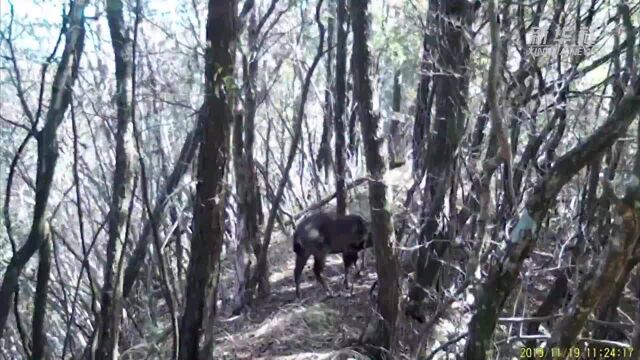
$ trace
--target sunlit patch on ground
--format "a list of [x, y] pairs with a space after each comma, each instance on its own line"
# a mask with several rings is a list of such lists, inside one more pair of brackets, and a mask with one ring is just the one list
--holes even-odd
[[311, 269], [313, 262], [312, 258], [308, 263], [301, 286], [302, 300], [296, 301], [292, 274], [295, 259], [289, 239], [280, 236], [270, 247], [270, 260], [272, 292], [270, 297], [257, 303], [248, 313], [233, 318], [228, 314], [222, 314], [216, 324], [217, 335], [214, 355], [215, 359], [311, 359], [356, 358], [357, 353], [344, 348], [360, 335], [370, 305], [367, 293], [375, 278], [372, 268], [367, 269], [362, 278], [354, 282], [353, 296], [343, 289], [343, 269], [341, 257], [337, 255], [328, 256], [324, 275], [329, 285], [338, 296], [327, 299], [323, 290], [316, 282]]

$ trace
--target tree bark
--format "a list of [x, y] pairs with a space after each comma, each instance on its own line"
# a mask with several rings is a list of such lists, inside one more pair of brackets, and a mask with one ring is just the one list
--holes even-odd
[[397, 345], [396, 332], [399, 310], [400, 289], [399, 282], [399, 266], [391, 215], [386, 197], [387, 188], [383, 181], [383, 177], [386, 170], [384, 161], [380, 153], [381, 140], [376, 137], [379, 121], [379, 115], [375, 113], [372, 107], [372, 86], [369, 75], [370, 63], [370, 52], [367, 44], [370, 31], [370, 22], [368, 8], [368, 0], [351, 0], [350, 5], [350, 10], [353, 32], [352, 68], [354, 87], [354, 100], [358, 105], [358, 111], [365, 150], [366, 166], [370, 177], [369, 186], [369, 198], [371, 213], [374, 248], [379, 286], [379, 290], [377, 307], [383, 318], [377, 322], [375, 334], [369, 335], [365, 341], [374, 347], [383, 349], [374, 353], [377, 358], [394, 358]]
[[[432, 78], [431, 74], [434, 70], [432, 48], [435, 46], [433, 42], [433, 36], [429, 30], [425, 32], [422, 45], [422, 57], [420, 78], [416, 98], [416, 113], [414, 118], [412, 151], [413, 161], [413, 171], [414, 181], [420, 181], [416, 179], [421, 179], [424, 172], [424, 154], [426, 150], [429, 130], [431, 126], [431, 107], [433, 100]], [[433, 23], [428, 26], [433, 27]]]
[[[596, 310], [596, 318], [604, 322], [617, 322], [618, 318], [617, 314], [620, 301], [624, 296], [623, 292], [631, 273], [638, 263], [638, 259], [634, 259], [634, 260], [627, 262], [621, 275], [609, 292], [603, 294], [602, 300]], [[592, 336], [597, 339], [619, 340], [624, 339], [625, 335], [623, 332], [618, 329], [601, 326], [596, 326]]]
[[347, 38], [346, 23], [346, 7], [345, 0], [337, 0], [337, 37], [336, 60], [335, 99], [334, 129], [335, 131], [335, 165], [337, 214], [345, 214], [346, 210], [345, 169], [345, 150], [346, 145], [345, 130], [345, 117], [346, 85], [346, 42]]
[[44, 239], [45, 215], [58, 156], [57, 130], [72, 99], [72, 92], [75, 81], [78, 76], [78, 70], [84, 45], [85, 31], [85, 24], [84, 11], [86, 4], [84, 0], [79, 0], [74, 3], [68, 15], [69, 23], [65, 37], [65, 48], [58, 65], [58, 69], [53, 80], [51, 100], [45, 119], [45, 125], [36, 135], [38, 147], [37, 154], [37, 160], [35, 202], [32, 218], [32, 224], [27, 240], [11, 259], [5, 271], [0, 290], [0, 338], [2, 338], [14, 293], [18, 285], [18, 279], [27, 262], [40, 247]]
[[[236, 114], [233, 135], [233, 151], [236, 181], [238, 221], [236, 228], [236, 235], [237, 243], [235, 264], [238, 284], [238, 290], [235, 307], [233, 313], [238, 315], [243, 307], [251, 302], [253, 295], [251, 291], [247, 286], [254, 272], [256, 261], [260, 253], [260, 242], [258, 238], [257, 195], [255, 190], [257, 186], [255, 163], [253, 154], [255, 133], [255, 117], [257, 106], [255, 95], [255, 87], [258, 70], [257, 28], [256, 11], [254, 10], [249, 21], [248, 34], [249, 58], [243, 57], [244, 109], [243, 114]], [[258, 284], [259, 288], [263, 290], [268, 286], [268, 279], [266, 274], [261, 274]], [[251, 260], [252, 252], [256, 260]]]
[[[184, 311], [181, 323], [179, 358], [185, 360], [194, 360], [199, 358], [199, 343], [204, 331], [203, 324], [206, 301], [207, 297], [216, 299], [218, 267], [224, 233], [224, 178], [228, 155], [230, 128], [233, 118], [233, 85], [237, 23], [236, 0], [210, 0], [208, 4], [208, 15], [206, 29], [207, 47], [205, 51], [205, 89], [204, 116], [202, 120], [203, 135], [198, 158], [196, 197], [194, 205], [194, 230], [191, 242], [191, 256], [187, 272], [187, 280]], [[212, 309], [207, 309], [215, 315], [215, 300]]]
[[[469, 28], [474, 13], [473, 4], [463, 1], [463, 6], [454, 8], [450, 3], [431, 0], [429, 12], [434, 21], [430, 32], [425, 35], [424, 46], [431, 46], [428, 54], [426, 50], [424, 56], [430, 56], [426, 68], [433, 67], [438, 75], [431, 78], [425, 73], [420, 83], [419, 92], [432, 91], [435, 102], [435, 116], [431, 124], [430, 107], [423, 104], [425, 95], [421, 95], [417, 108], [416, 120], [423, 125], [416, 124], [414, 128], [423, 129], [416, 133], [428, 138], [426, 152], [419, 154], [423, 147], [418, 144], [419, 139], [414, 139], [414, 151], [418, 151], [418, 171], [426, 169], [426, 180], [424, 192], [424, 205], [420, 235], [421, 246], [418, 252], [416, 284], [412, 292], [412, 300], [419, 302], [424, 295], [423, 289], [433, 286], [441, 265], [437, 258], [442, 256], [449, 246], [449, 241], [438, 242], [435, 247], [427, 248], [427, 244], [432, 241], [439, 227], [438, 221], [444, 206], [446, 194], [450, 186], [455, 162], [455, 156], [463, 131], [467, 103], [465, 98], [468, 86], [468, 67], [470, 52], [465, 29]], [[462, 19], [463, 27], [452, 24], [459, 18]], [[431, 82], [431, 89], [426, 89]]]
[[108, 0], [106, 6], [107, 16], [115, 59], [116, 90], [115, 94], [117, 111], [115, 162], [108, 225], [108, 240], [106, 250], [106, 260], [103, 276], [104, 280], [101, 299], [101, 307], [96, 355], [96, 359], [116, 359], [118, 355], [118, 343], [122, 313], [123, 271], [121, 264], [126, 231], [126, 207], [131, 196], [132, 169], [131, 112], [128, 97], [128, 85], [131, 80], [132, 62], [132, 53], [131, 40], [128, 34], [129, 30], [125, 25], [123, 12], [124, 4], [121, 0]]
[[44, 240], [39, 250], [39, 258], [36, 289], [34, 299], [34, 307], [32, 323], [32, 353], [31, 358], [36, 359], [46, 359], [46, 343], [47, 345], [45, 325], [48, 286], [51, 264], [51, 236], [48, 225], [45, 226]]
[[[333, 46], [334, 20], [333, 14], [328, 18], [327, 25], [327, 55], [325, 63], [325, 74], [326, 81], [325, 88], [324, 111], [323, 123], [320, 147], [316, 160], [316, 165], [319, 170], [324, 169], [325, 177], [325, 182], [329, 177], [329, 169], [332, 163], [331, 145], [334, 111], [334, 89], [333, 85], [334, 81], [333, 76]], [[330, 11], [334, 12], [332, 6]]]
[[[245, 166], [247, 166], [243, 152], [243, 126], [244, 120], [242, 114], [236, 114], [234, 124], [232, 137], [233, 147], [233, 157], [235, 174], [237, 198], [236, 250], [235, 255], [235, 269], [237, 281], [237, 291], [233, 313], [234, 315], [238, 315], [247, 304], [248, 306], [252, 295], [247, 286], [251, 276], [251, 249], [247, 209], [247, 191], [254, 188], [248, 188], [248, 175]], [[245, 114], [248, 112], [245, 107]]]
[[[258, 230], [258, 209], [259, 205], [258, 198], [259, 194], [256, 190], [258, 186], [254, 155], [255, 131], [255, 121], [257, 106], [255, 96], [258, 71], [258, 60], [257, 55], [260, 50], [258, 47], [257, 39], [261, 26], [256, 27], [252, 23], [249, 29], [250, 44], [253, 54], [249, 66], [245, 98], [247, 108], [244, 131], [245, 171], [247, 172], [246, 195], [245, 201], [246, 209], [246, 215], [245, 223], [247, 230], [248, 241], [251, 246], [254, 255], [257, 259], [261, 251], [261, 245]], [[258, 282], [259, 290], [263, 292], [269, 288], [267, 273], [261, 274]], [[269, 12], [259, 21], [262, 23], [267, 19]], [[275, 2], [272, 1], [272, 7]]]
[[[568, 282], [567, 275], [563, 272], [559, 272], [554, 276], [557, 276], [550, 290], [544, 300], [533, 314], [532, 317], [545, 317], [553, 314], [554, 311], [562, 306], [567, 294], [568, 288]], [[526, 330], [526, 335], [537, 335], [540, 323], [539, 321], [533, 321], [528, 324]], [[536, 347], [536, 341], [528, 341], [525, 346], [533, 348]]]
[[394, 112], [390, 120], [387, 137], [388, 161], [391, 170], [392, 169], [404, 165], [404, 148], [401, 146], [402, 138], [401, 130], [402, 122], [398, 117], [401, 110], [401, 95], [400, 72], [398, 70], [394, 73], [392, 103], [392, 111]]

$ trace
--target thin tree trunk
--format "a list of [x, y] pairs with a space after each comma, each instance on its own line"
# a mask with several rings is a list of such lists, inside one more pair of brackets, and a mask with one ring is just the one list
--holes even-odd
[[[182, 224], [178, 224], [173, 233], [175, 244], [175, 252], [176, 268], [177, 272], [176, 277], [179, 284], [184, 271], [183, 264], [184, 248], [182, 242], [182, 236], [184, 232], [183, 226]], [[181, 221], [174, 206], [170, 210], [170, 218], [172, 223], [175, 223]], [[178, 293], [175, 297], [179, 298]], [[125, 273], [125, 281], [126, 279], [126, 271]]]
[[[244, 129], [244, 137], [245, 163], [248, 176], [247, 181], [246, 208], [246, 221], [248, 240], [256, 260], [261, 252], [261, 244], [258, 231], [258, 194], [255, 190], [258, 186], [254, 155], [255, 131], [255, 121], [257, 106], [255, 97], [258, 72], [258, 60], [256, 57], [260, 50], [258, 47], [257, 38], [259, 32], [270, 13], [268, 9], [266, 14], [261, 18], [256, 28], [250, 27], [250, 34], [252, 33], [249, 44], [252, 48], [254, 54], [249, 65], [249, 77], [246, 97], [247, 105], [251, 105], [247, 112], [246, 123]], [[258, 288], [259, 292], [264, 293], [269, 290], [268, 273], [260, 274], [258, 281]], [[273, 0], [270, 9], [272, 9], [275, 3]]]
[[413, 171], [414, 181], [421, 179], [424, 172], [424, 154], [426, 150], [429, 130], [431, 126], [431, 105], [433, 100], [432, 78], [431, 74], [434, 69], [432, 58], [433, 56], [431, 48], [434, 46], [431, 33], [428, 30], [424, 35], [422, 46], [422, 53], [420, 78], [416, 98], [416, 113], [414, 118], [412, 151], [413, 161]]
[[35, 203], [32, 218], [32, 224], [27, 240], [11, 259], [5, 271], [0, 290], [0, 339], [2, 337], [15, 291], [18, 285], [18, 279], [27, 262], [40, 247], [44, 239], [45, 215], [58, 155], [57, 130], [71, 101], [73, 87], [78, 75], [78, 70], [84, 45], [85, 31], [84, 25], [85, 21], [84, 15], [85, 1], [79, 0], [71, 7], [68, 17], [69, 21], [66, 34], [65, 48], [58, 65], [58, 69], [53, 81], [50, 105], [46, 114], [44, 127], [37, 133], [38, 157], [36, 179]]
[[[246, 167], [246, 160], [243, 153], [243, 114], [236, 114], [234, 124], [232, 138], [233, 148], [232, 152], [233, 156], [235, 174], [237, 198], [236, 250], [235, 253], [235, 268], [238, 290], [234, 307], [233, 314], [238, 315], [245, 306], [249, 304], [252, 295], [247, 286], [251, 276], [251, 247], [249, 233], [247, 214], [247, 194], [249, 190]], [[244, 71], [248, 71], [246, 65]], [[245, 63], [247, 59], [243, 59]], [[245, 114], [247, 110], [245, 106]]]
[[345, 150], [346, 145], [345, 132], [346, 73], [346, 42], [347, 38], [346, 23], [346, 7], [345, 0], [337, 0], [337, 47], [336, 51], [335, 108], [334, 120], [335, 140], [335, 165], [337, 213], [343, 215], [346, 211], [345, 169]]
[[[609, 292], [603, 294], [603, 298], [596, 312], [597, 319], [606, 322], [611, 322], [613, 323], [618, 321], [618, 307], [622, 298], [628, 280], [633, 270], [638, 263], [637, 259], [633, 259], [625, 265], [620, 277], [614, 284]], [[605, 339], [618, 341], [625, 338], [625, 334], [618, 329], [606, 327], [607, 326], [596, 326], [592, 336], [597, 339]]]
[[[567, 289], [568, 282], [567, 275], [563, 272], [556, 273], [556, 278], [550, 290], [544, 300], [533, 314], [532, 317], [545, 317], [553, 314], [554, 311], [562, 306], [567, 294], [568, 288]], [[528, 324], [526, 330], [526, 335], [537, 335], [540, 323], [539, 321], [535, 321]], [[533, 348], [537, 346], [535, 341], [531, 340], [526, 343], [526, 347], [530, 347]]]
[[[238, 284], [238, 292], [233, 313], [238, 315], [245, 305], [249, 305], [253, 297], [252, 291], [247, 286], [255, 269], [256, 261], [250, 259], [252, 252], [257, 260], [260, 253], [260, 243], [258, 238], [257, 195], [255, 191], [257, 184], [256, 170], [253, 153], [255, 133], [255, 117], [257, 106], [255, 95], [255, 86], [258, 72], [257, 45], [257, 28], [256, 11], [253, 9], [249, 22], [248, 34], [249, 58], [243, 56], [244, 109], [244, 113], [235, 115], [235, 122], [233, 132], [233, 152], [237, 194], [237, 218], [236, 235], [237, 243], [235, 264]], [[257, 286], [264, 291], [268, 279], [265, 273], [261, 275]]]
[[51, 235], [49, 231], [49, 226], [45, 224], [44, 240], [39, 251], [39, 258], [36, 289], [34, 298], [32, 328], [32, 353], [31, 357], [34, 359], [46, 359], [46, 343], [47, 345], [45, 325], [48, 286], [51, 264]]
[[[233, 95], [229, 80], [234, 77], [235, 47], [237, 25], [235, 0], [209, 0], [206, 36], [208, 46], [205, 51], [205, 98], [202, 122], [203, 136], [198, 159], [196, 199], [194, 203], [193, 237], [191, 243], [191, 256], [188, 268], [184, 310], [181, 322], [179, 358], [185, 360], [194, 360], [199, 358], [199, 345], [203, 332], [203, 325], [206, 302], [207, 298], [216, 298], [217, 280], [214, 276], [218, 271], [224, 233], [224, 178], [228, 155], [230, 128], [233, 118]], [[216, 315], [215, 300], [212, 309], [206, 309]]]
[[[325, 89], [324, 110], [323, 124], [320, 147], [316, 161], [316, 165], [319, 170], [324, 169], [325, 175], [325, 182], [329, 177], [329, 168], [332, 164], [331, 145], [332, 134], [333, 126], [332, 128], [334, 113], [334, 89], [333, 85], [334, 81], [333, 76], [333, 45], [334, 19], [333, 15], [328, 17], [327, 32], [327, 54], [325, 63], [326, 79]], [[333, 12], [333, 7], [331, 7], [331, 12]]]
[[117, 119], [116, 131], [115, 168], [113, 176], [112, 190], [108, 226], [108, 241], [106, 249], [106, 261], [104, 269], [104, 282], [102, 290], [98, 338], [96, 359], [116, 359], [118, 355], [118, 343], [122, 313], [123, 270], [122, 268], [123, 246], [126, 230], [126, 207], [131, 194], [132, 169], [131, 162], [131, 111], [128, 98], [128, 85], [131, 79], [132, 61], [132, 52], [131, 41], [124, 20], [124, 3], [119, 0], [108, 0], [106, 5], [107, 16], [115, 59]]
[[392, 102], [392, 108], [393, 114], [390, 121], [387, 137], [387, 142], [389, 165], [391, 169], [404, 165], [404, 149], [401, 144], [403, 134], [400, 133], [402, 121], [398, 119], [401, 108], [401, 95], [400, 72], [401, 71], [397, 70], [394, 74]]
[[399, 265], [391, 215], [386, 197], [387, 188], [383, 181], [383, 177], [386, 170], [385, 164], [380, 152], [380, 143], [377, 139], [377, 132], [379, 121], [379, 115], [375, 113], [372, 107], [372, 86], [369, 75], [370, 65], [370, 52], [367, 44], [370, 32], [370, 22], [368, 8], [368, 0], [351, 0], [350, 9], [353, 31], [353, 39], [352, 68], [354, 87], [354, 100], [358, 105], [358, 110], [364, 144], [367, 170], [371, 179], [369, 183], [369, 198], [371, 213], [374, 248], [379, 286], [378, 302], [377, 307], [383, 318], [375, 324], [375, 333], [369, 333], [365, 341], [376, 348], [381, 348], [383, 351], [374, 351], [374, 355], [378, 358], [395, 358], [397, 344], [396, 333], [398, 319], [400, 294], [399, 277]]

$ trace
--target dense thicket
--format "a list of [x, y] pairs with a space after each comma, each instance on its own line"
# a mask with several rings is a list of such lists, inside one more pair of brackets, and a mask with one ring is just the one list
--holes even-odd
[[[102, 1], [72, 0], [65, 2], [9, 1], [0, 6], [0, 202], [0, 353], [4, 358], [123, 359], [225, 359], [342, 357], [393, 359], [464, 359], [640, 357], [640, 131], [639, 4], [606, 0], [386, 0]], [[293, 246], [292, 234], [298, 221], [317, 211], [364, 216], [373, 245], [356, 264], [363, 276], [329, 298], [312, 278], [302, 281], [301, 298], [296, 299], [293, 275], [294, 254], [320, 236], [312, 227], [300, 230], [306, 241]], [[321, 257], [313, 269], [329, 278], [329, 288], [339, 289], [337, 256]], [[336, 220], [330, 244], [356, 232]]]

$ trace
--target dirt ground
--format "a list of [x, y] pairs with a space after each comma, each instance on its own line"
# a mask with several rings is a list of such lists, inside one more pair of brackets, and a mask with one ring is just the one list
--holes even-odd
[[[343, 267], [340, 255], [329, 255], [323, 275], [336, 296], [328, 299], [312, 273], [313, 258], [308, 260], [301, 285], [301, 300], [295, 299], [295, 287], [293, 279], [294, 256], [289, 238], [278, 234], [271, 245], [269, 264], [271, 271], [271, 296], [262, 300], [258, 299], [255, 306], [240, 316], [231, 316], [231, 306], [227, 306], [217, 318], [215, 352], [215, 359], [280, 359], [284, 360], [321, 359], [368, 359], [358, 353], [353, 345], [362, 333], [367, 322], [371, 316], [372, 301], [369, 292], [376, 278], [373, 255], [370, 249], [366, 256], [366, 265], [361, 278], [354, 280], [353, 294], [343, 288]], [[463, 302], [456, 301], [434, 329], [427, 346], [432, 350], [460, 333], [460, 329], [465, 326], [471, 314]], [[529, 295], [523, 300], [520, 292], [509, 300], [504, 310], [512, 316], [520, 315], [513, 307], [526, 299], [529, 309], [536, 309], [540, 304], [554, 280], [550, 273], [537, 283], [542, 285], [528, 288]], [[500, 359], [510, 359], [517, 355], [513, 350], [519, 347], [509, 343], [508, 338], [517, 336], [521, 330], [511, 325], [502, 323], [497, 328], [497, 338], [504, 347]], [[399, 337], [406, 342], [400, 345], [406, 351], [407, 342], [415, 341], [421, 325], [402, 317]], [[446, 353], [442, 351], [434, 359], [455, 359], [464, 346], [464, 339]], [[226, 269], [225, 274], [233, 274], [233, 269]], [[403, 359], [411, 358], [403, 350]], [[429, 309], [428, 316], [436, 309]], [[224, 279], [229, 284], [234, 280]]]
[[348, 348], [350, 344], [359, 337], [366, 322], [370, 307], [369, 290], [376, 279], [372, 255], [367, 253], [367, 266], [360, 279], [355, 280], [352, 294], [343, 287], [343, 267], [340, 255], [329, 255], [323, 275], [336, 296], [328, 298], [313, 276], [312, 267], [313, 259], [309, 260], [305, 269], [301, 286], [301, 300], [296, 300], [293, 273], [295, 257], [286, 238], [280, 237], [271, 246], [270, 252], [271, 284], [271, 294], [267, 299], [261, 300], [249, 311], [239, 316], [232, 316], [227, 310], [218, 317], [215, 350], [215, 357], [221, 359], [353, 359], [364, 358]]

